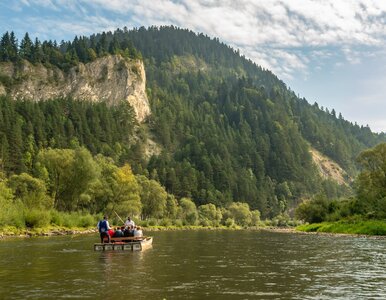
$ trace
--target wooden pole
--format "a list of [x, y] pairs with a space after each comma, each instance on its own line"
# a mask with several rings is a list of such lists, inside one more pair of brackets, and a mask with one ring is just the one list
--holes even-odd
[[116, 215], [120, 220], [123, 224], [125, 223], [119, 215], [114, 211], [114, 212]]

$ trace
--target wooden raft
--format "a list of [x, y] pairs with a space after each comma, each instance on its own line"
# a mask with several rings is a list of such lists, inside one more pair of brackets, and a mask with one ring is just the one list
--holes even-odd
[[[115, 250], [120, 251], [139, 251], [144, 250], [152, 246], [153, 237], [115, 237], [111, 239], [111, 243], [98, 243], [94, 244], [94, 251], [113, 251]], [[107, 242], [108, 240], [106, 237], [105, 241]]]

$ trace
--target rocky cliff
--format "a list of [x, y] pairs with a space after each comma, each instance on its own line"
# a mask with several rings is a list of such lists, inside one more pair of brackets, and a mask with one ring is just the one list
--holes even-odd
[[136, 60], [127, 60], [118, 55], [100, 58], [90, 63], [78, 65], [65, 72], [55, 67], [46, 67], [40, 64], [34, 65], [26, 61], [21, 62], [17, 64], [9, 63], [0, 63], [0, 94], [7, 94], [14, 98], [21, 98], [36, 101], [40, 101], [60, 97], [71, 97], [75, 99], [94, 101], [105, 101], [109, 104], [113, 105], [123, 100], [128, 101], [134, 109], [138, 121], [141, 122], [150, 114], [150, 109], [148, 100], [145, 89], [146, 79], [144, 67], [142, 61]]
[[336, 182], [340, 185], [348, 185], [352, 180], [344, 170], [335, 162], [312, 147], [310, 151], [314, 163], [317, 167], [322, 178], [326, 179], [330, 179]]

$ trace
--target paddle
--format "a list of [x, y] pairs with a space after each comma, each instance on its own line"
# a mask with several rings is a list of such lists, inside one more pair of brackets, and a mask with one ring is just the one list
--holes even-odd
[[120, 220], [124, 225], [125, 223], [119, 215], [114, 211], [114, 212], [116, 215]]

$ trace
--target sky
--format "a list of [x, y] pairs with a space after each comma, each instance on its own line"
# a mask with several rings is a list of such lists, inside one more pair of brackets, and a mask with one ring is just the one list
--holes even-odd
[[86, 35], [125, 27], [129, 28], [156, 25], [173, 25], [206, 34], [211, 37], [217, 37], [223, 42], [239, 50], [244, 55], [263, 67], [270, 70], [286, 83], [296, 94], [307, 99], [311, 104], [315, 102], [324, 107], [342, 114], [345, 119], [363, 126], [369, 125], [372, 130], [378, 132], [386, 132], [386, 1], [382, 0], [224, 0], [46, 0], [0, 0], [0, 33], [13, 30], [20, 41], [27, 31], [31, 37], [37, 37], [42, 40], [71, 40], [77, 35]]

